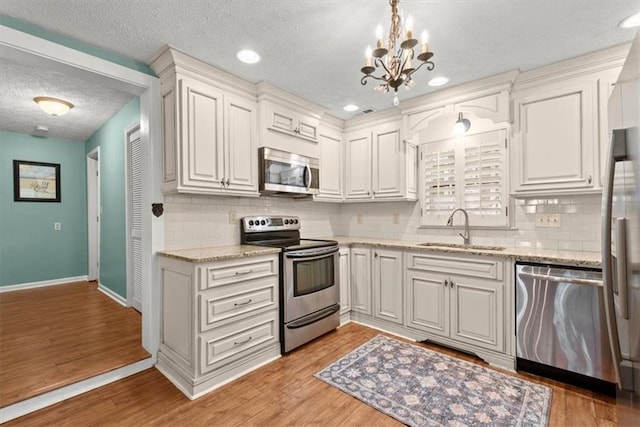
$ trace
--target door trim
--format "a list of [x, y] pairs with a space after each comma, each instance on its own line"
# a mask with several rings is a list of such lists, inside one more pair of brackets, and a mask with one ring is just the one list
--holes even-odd
[[[89, 281], [99, 280], [100, 240], [100, 221], [101, 209], [100, 186], [100, 147], [97, 147], [86, 154], [87, 166], [86, 170], [87, 178], [87, 223], [88, 251], [87, 256], [88, 264], [87, 275]], [[95, 227], [96, 222], [99, 224]]]

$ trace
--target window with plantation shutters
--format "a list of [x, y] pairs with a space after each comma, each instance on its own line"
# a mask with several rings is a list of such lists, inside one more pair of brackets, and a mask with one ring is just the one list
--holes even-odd
[[470, 136], [422, 144], [420, 153], [422, 190], [421, 195], [421, 225], [445, 225], [450, 214], [456, 208], [464, 208], [469, 214], [471, 226], [508, 226], [507, 213], [507, 182], [506, 131], [500, 130]]

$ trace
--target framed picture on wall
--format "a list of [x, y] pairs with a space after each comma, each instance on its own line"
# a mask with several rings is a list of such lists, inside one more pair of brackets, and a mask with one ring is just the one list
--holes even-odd
[[13, 160], [14, 192], [14, 201], [19, 202], [61, 202], [60, 168], [60, 164], [37, 162], [17, 160]]

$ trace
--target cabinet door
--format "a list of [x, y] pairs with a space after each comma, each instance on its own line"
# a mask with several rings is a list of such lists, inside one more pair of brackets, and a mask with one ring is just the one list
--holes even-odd
[[599, 120], [598, 151], [599, 157], [598, 161], [600, 174], [600, 184], [602, 187], [605, 171], [605, 167], [604, 160], [607, 156], [610, 142], [609, 123], [609, 99], [613, 91], [620, 69], [617, 68], [613, 70], [609, 70], [601, 75], [598, 81], [599, 115]]
[[225, 184], [227, 189], [240, 191], [257, 192], [258, 186], [257, 152], [256, 129], [256, 103], [237, 97], [226, 95], [225, 100], [225, 127], [226, 157]]
[[212, 188], [222, 188], [224, 176], [223, 108], [223, 94], [219, 89], [191, 79], [181, 78], [180, 83], [182, 102], [181, 109], [182, 121], [182, 133], [183, 185], [189, 187]]
[[498, 351], [504, 351], [503, 298], [503, 283], [498, 281], [466, 277], [451, 276], [451, 289], [451, 338]]
[[396, 323], [403, 324], [403, 271], [402, 252], [396, 251], [382, 250], [374, 249], [373, 276], [375, 317]]
[[595, 106], [594, 91], [595, 83], [589, 80], [559, 86], [553, 90], [537, 92], [516, 101], [519, 122], [517, 128], [519, 132], [519, 142], [517, 163], [519, 170], [517, 176], [519, 181], [516, 191], [541, 191], [548, 190], [589, 189], [593, 187], [594, 179], [594, 137], [595, 121], [594, 112]]
[[301, 114], [297, 114], [297, 129], [296, 133], [301, 137], [317, 141], [319, 136], [319, 120], [312, 117]]
[[341, 200], [343, 196], [342, 185], [343, 180], [342, 175], [343, 158], [342, 153], [342, 141], [340, 135], [333, 135], [322, 133], [320, 136], [321, 161], [320, 174], [320, 192], [317, 197], [320, 199], [332, 199]]
[[404, 156], [402, 142], [400, 135], [400, 124], [376, 127], [373, 132], [372, 140], [373, 161], [372, 176], [373, 174], [372, 190], [374, 198], [398, 197], [402, 196], [403, 189], [404, 173]]
[[346, 161], [345, 176], [346, 192], [345, 197], [348, 199], [367, 199], [371, 198], [371, 136], [370, 132], [363, 132], [361, 133], [355, 133], [347, 136], [346, 143]]
[[364, 248], [351, 248], [351, 269], [352, 275], [351, 279], [352, 295], [351, 304], [354, 311], [368, 315], [372, 315], [371, 268], [371, 253], [370, 249]]
[[407, 274], [405, 287], [406, 301], [405, 306], [406, 326], [427, 332], [447, 337], [449, 336], [449, 300], [450, 294], [447, 280], [447, 276], [435, 273], [411, 270], [407, 270]]
[[350, 248], [340, 248], [339, 254], [340, 288], [340, 299], [341, 313], [345, 313], [351, 310], [351, 282], [350, 278], [351, 274], [350, 261]]

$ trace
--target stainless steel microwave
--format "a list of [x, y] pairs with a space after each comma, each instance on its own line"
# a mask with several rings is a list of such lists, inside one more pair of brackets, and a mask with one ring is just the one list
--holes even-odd
[[260, 183], [259, 188], [261, 195], [300, 198], [309, 197], [319, 192], [319, 160], [317, 159], [262, 146], [259, 150], [259, 167]]

